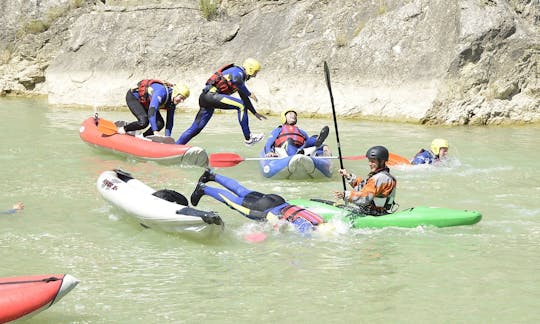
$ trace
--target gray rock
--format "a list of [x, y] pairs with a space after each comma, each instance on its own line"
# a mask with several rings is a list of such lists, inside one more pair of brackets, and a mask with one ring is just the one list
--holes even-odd
[[[206, 80], [219, 66], [232, 62], [239, 64], [247, 57], [256, 57], [264, 66], [257, 77], [247, 83], [259, 99], [256, 109], [279, 113], [288, 106], [308, 114], [331, 114], [331, 109], [322, 67], [324, 60], [329, 63], [336, 108], [339, 115], [384, 120], [409, 121], [430, 124], [496, 124], [536, 122], [540, 120], [540, 0], [431, 0], [364, 2], [349, 0], [297, 1], [293, 0], [239, 1], [222, 0], [214, 18], [208, 20], [203, 17], [198, 1], [145, 1], [143, 6], [139, 1], [81, 1], [80, 7], [67, 0], [26, 1], [6, 0], [1, 17], [8, 27], [0, 32], [0, 94], [45, 94], [52, 105], [124, 106], [125, 91], [143, 78], [159, 78], [188, 84], [193, 94], [181, 107], [188, 109], [198, 109], [198, 93]], [[40, 32], [30, 32], [29, 23], [36, 20], [44, 21], [48, 27]]]

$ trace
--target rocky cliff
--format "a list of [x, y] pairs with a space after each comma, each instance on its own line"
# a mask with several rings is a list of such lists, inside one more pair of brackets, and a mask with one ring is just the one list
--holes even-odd
[[[182, 107], [197, 109], [199, 92], [207, 78], [217, 67], [230, 62], [240, 63], [245, 57], [256, 57], [263, 65], [263, 70], [247, 85], [259, 98], [257, 110], [279, 112], [288, 106], [307, 113], [330, 114], [331, 110], [322, 67], [325, 60], [330, 66], [336, 109], [342, 115], [384, 120], [396, 120], [435, 124], [496, 124], [540, 121], [540, 0], [390, 0], [368, 1], [338, 0], [330, 1], [260, 0], [216, 1], [209, 0], [147, 1], [113, 0], [91, 1], [62, 0], [28, 1], [6, 0], [0, 17], [5, 28], [0, 33], [0, 90], [2, 94], [47, 94], [50, 104], [102, 106], [123, 106], [126, 91], [142, 78], [158, 78], [188, 83], [193, 94]], [[216, 10], [201, 8], [202, 4], [217, 4]]]

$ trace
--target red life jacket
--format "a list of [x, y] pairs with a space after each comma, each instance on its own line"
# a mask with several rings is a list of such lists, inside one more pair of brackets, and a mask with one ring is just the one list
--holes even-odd
[[278, 147], [282, 145], [284, 143], [290, 138], [293, 140], [293, 144], [298, 147], [302, 146], [306, 140], [302, 134], [297, 126], [293, 125], [283, 124], [281, 127], [281, 131], [279, 135], [277, 137], [274, 143], [275, 146]]
[[[150, 102], [149, 97], [148, 89], [152, 84], [157, 83], [168, 87], [172, 87], [174, 85], [170, 83], [169, 82], [155, 79], [145, 79], [140, 81], [139, 81], [137, 85], [138, 86], [139, 102], [146, 108], [148, 108]], [[167, 101], [166, 99], [165, 102]]]
[[318, 215], [310, 211], [295, 205], [289, 205], [280, 210], [281, 218], [279, 219], [284, 219], [290, 222], [294, 222], [296, 219], [301, 218], [307, 220], [313, 224], [316, 225], [323, 223], [324, 219]]
[[213, 86], [217, 88], [219, 93], [226, 94], [231, 94], [237, 91], [237, 87], [233, 84], [231, 80], [229, 80], [224, 76], [222, 72], [234, 66], [233, 62], [220, 68], [207, 80], [206, 84]]

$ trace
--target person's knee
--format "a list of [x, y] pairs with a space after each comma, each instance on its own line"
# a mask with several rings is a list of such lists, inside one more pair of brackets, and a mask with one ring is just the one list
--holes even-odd
[[144, 119], [144, 120], [139, 119], [137, 122], [137, 123], [140, 128], [144, 128], [148, 127], [149, 124], [149, 120], [148, 119]]

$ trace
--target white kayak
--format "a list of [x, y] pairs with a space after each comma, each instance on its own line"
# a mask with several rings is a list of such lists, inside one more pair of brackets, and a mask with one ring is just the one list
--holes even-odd
[[139, 223], [145, 227], [161, 230], [166, 232], [193, 235], [197, 237], [204, 237], [217, 235], [223, 231], [224, 224], [218, 213], [199, 210], [188, 206], [188, 201], [183, 195], [175, 191], [166, 189], [157, 191], [136, 179], [126, 172], [121, 170], [104, 171], [97, 180], [97, 189], [103, 197], [117, 207], [125, 211], [136, 218]]

